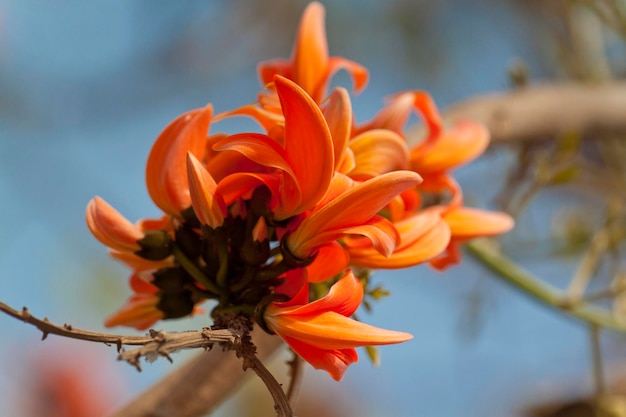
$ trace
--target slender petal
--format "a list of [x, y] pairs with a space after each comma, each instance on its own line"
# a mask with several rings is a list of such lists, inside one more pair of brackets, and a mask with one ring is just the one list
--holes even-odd
[[217, 228], [223, 224], [226, 213], [226, 206], [221, 194], [217, 193], [217, 185], [211, 175], [199, 161], [190, 153], [187, 154], [187, 172], [189, 179], [190, 194], [194, 211], [200, 222], [213, 228]]
[[411, 168], [422, 175], [427, 175], [433, 173], [438, 173], [450, 170], [470, 161], [484, 152], [488, 145], [489, 141], [489, 133], [485, 127], [478, 123], [470, 121], [463, 121], [458, 123], [451, 129], [445, 131], [434, 141], [427, 145], [419, 146], [412, 150], [410, 159], [411, 161]]
[[512, 229], [514, 225], [514, 220], [507, 214], [500, 212], [492, 212], [464, 207], [460, 207], [447, 211], [443, 218], [450, 228], [454, 238], [465, 240], [481, 236], [491, 236], [504, 233]]
[[308, 281], [316, 283], [325, 281], [336, 276], [345, 270], [349, 263], [350, 259], [349, 254], [338, 242], [334, 241], [322, 246], [318, 250], [314, 260], [311, 264], [306, 267], [308, 274]]
[[266, 85], [271, 82], [274, 76], [278, 74], [291, 79], [303, 88], [316, 102], [320, 102], [324, 97], [330, 79], [338, 70], [343, 69], [347, 71], [353, 79], [354, 87], [357, 92], [364, 88], [368, 79], [368, 71], [363, 66], [341, 57], [329, 57], [327, 41], [324, 23], [325, 10], [322, 4], [318, 2], [312, 2], [306, 8], [301, 19], [296, 40], [290, 60], [278, 59], [265, 62], [259, 65], [259, 73], [262, 83]]
[[102, 199], [99, 197], [94, 197], [88, 204], [86, 212], [86, 219], [88, 227], [94, 236], [103, 244], [114, 250], [122, 252], [134, 252], [140, 249], [140, 245], [136, 242], [144, 237], [144, 233], [137, 227], [125, 218], [117, 211]]
[[322, 109], [330, 131], [333, 143], [335, 166], [335, 170], [341, 172], [348, 172], [352, 167], [350, 164], [350, 155], [346, 152], [351, 133], [352, 123], [352, 111], [351, 104], [348, 92], [342, 88], [335, 88], [326, 100]]
[[362, 181], [390, 171], [396, 170], [407, 169], [409, 165], [409, 150], [403, 137], [390, 130], [382, 129], [373, 129], [362, 133], [351, 140], [349, 145], [354, 154], [355, 164], [354, 169], [349, 172], [351, 178]]

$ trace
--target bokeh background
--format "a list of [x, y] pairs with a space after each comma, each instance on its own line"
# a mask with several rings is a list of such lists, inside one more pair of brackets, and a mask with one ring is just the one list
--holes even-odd
[[[86, 329], [103, 330], [102, 319], [120, 306], [129, 294], [126, 269], [114, 263], [85, 227], [84, 208], [93, 195], [100, 195], [132, 220], [157, 215], [144, 187], [144, 164], [154, 138], [177, 114], [212, 102], [218, 113], [252, 101], [260, 87], [255, 71], [257, 62], [276, 57], [288, 57], [304, 1], [276, 0], [263, 1], [227, 0], [173, 2], [89, 0], [0, 0], [0, 300], [18, 308], [27, 305], [34, 314]], [[393, 294], [375, 305], [374, 314], [360, 313], [368, 323], [410, 332], [416, 336], [410, 343], [381, 348], [382, 367], [370, 366], [364, 353], [339, 385], [320, 372], [307, 368], [299, 415], [422, 416], [452, 416], [519, 415], [540, 404], [592, 393], [588, 336], [585, 327], [534, 303], [494, 278], [468, 256], [463, 264], [442, 274], [423, 266], [405, 271], [379, 272], [374, 278]], [[325, 0], [330, 51], [358, 62], [370, 69], [369, 87], [352, 102], [358, 121], [368, 120], [380, 107], [384, 96], [406, 89], [427, 89], [441, 107], [476, 94], [510, 88], [510, 70], [524, 63], [533, 81], [566, 77], [560, 22], [537, 1]], [[173, 368], [164, 359], [145, 366], [141, 375], [126, 364], [116, 362], [114, 348], [53, 338], [39, 344], [40, 333], [31, 327], [0, 314], [0, 415], [20, 416], [32, 386], [43, 371], [40, 360], [69, 363], [85, 360], [81, 369], [113, 406], [120, 405]], [[520, 218], [520, 229], [502, 241], [508, 253], [538, 274], [564, 283], [574, 267], [574, 259], [550, 253], [547, 233], [552, 227], [556, 199], [547, 198]], [[471, 206], [492, 207], [511, 157], [507, 152], [490, 152], [483, 159], [457, 172]], [[246, 395], [228, 401], [220, 415], [271, 415], [269, 396], [255, 379], [246, 384]], [[196, 328], [208, 324], [202, 318], [160, 324], [165, 330]], [[212, 126], [212, 132], [255, 128], [247, 120]], [[271, 365], [278, 377], [287, 380], [282, 356]], [[346, 85], [348, 77], [341, 73], [334, 82]], [[616, 61], [623, 63], [623, 51], [615, 50]], [[186, 355], [176, 355], [175, 362], [181, 363]]]

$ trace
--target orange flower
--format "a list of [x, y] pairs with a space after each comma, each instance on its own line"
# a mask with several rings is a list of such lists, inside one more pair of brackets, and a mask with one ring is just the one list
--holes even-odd
[[412, 339], [411, 334], [386, 330], [367, 325], [349, 318], [359, 306], [363, 297], [363, 288], [360, 281], [348, 270], [345, 275], [332, 287], [327, 295], [315, 301], [308, 303], [304, 299], [308, 290], [306, 286], [290, 303], [272, 303], [266, 309], [263, 317], [268, 328], [277, 334], [299, 355], [317, 369], [324, 369], [336, 380], [341, 380], [348, 366], [359, 360], [354, 347], [400, 343]]
[[220, 151], [237, 151], [259, 165], [272, 169], [272, 171], [257, 173], [243, 172], [231, 174], [220, 181], [218, 189], [226, 198], [227, 202], [232, 202], [237, 197], [248, 194], [260, 185], [265, 185], [271, 190], [273, 198], [270, 208], [277, 220], [282, 220], [312, 208], [324, 195], [330, 183], [334, 169], [333, 145], [329, 130], [321, 110], [302, 89], [293, 82], [277, 75], [275, 82], [285, 119], [283, 143], [267, 135], [248, 133], [232, 135], [218, 142], [213, 149]]
[[345, 69], [351, 74], [357, 92], [366, 86], [369, 72], [363, 67], [356, 63], [341, 57], [329, 57], [324, 21], [325, 10], [322, 4], [313, 2], [308, 5], [303, 14], [292, 55], [290, 60], [277, 59], [259, 64], [259, 73], [261, 80], [264, 84], [269, 84], [277, 73], [292, 80], [301, 87], [318, 103], [323, 99], [330, 79], [338, 70]]

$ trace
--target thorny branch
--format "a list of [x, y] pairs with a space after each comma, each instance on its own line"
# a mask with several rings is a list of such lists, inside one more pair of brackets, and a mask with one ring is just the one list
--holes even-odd
[[[150, 361], [162, 356], [172, 362], [170, 354], [181, 350], [198, 348], [209, 349], [216, 343], [221, 344], [230, 349], [234, 349], [239, 343], [244, 334], [243, 330], [225, 329], [213, 329], [205, 328], [201, 331], [191, 331], [171, 333], [151, 330], [147, 336], [127, 336], [95, 332], [77, 329], [68, 324], [62, 326], [51, 323], [47, 318], [40, 319], [32, 315], [26, 307], [19, 311], [0, 301], [0, 311], [34, 326], [43, 332], [42, 341], [50, 334], [76, 339], [112, 345], [116, 345], [119, 353], [118, 359], [128, 362], [141, 371], [139, 359], [143, 357]], [[129, 350], [122, 350], [123, 345], [140, 346], [142, 347]]]
[[[51, 323], [47, 318], [40, 319], [32, 315], [25, 306], [20, 312], [0, 301], [0, 311], [34, 326], [43, 332], [42, 340], [46, 339], [49, 334], [110, 345], [115, 344], [119, 352], [118, 360], [123, 360], [134, 366], [140, 371], [140, 361], [142, 357], [151, 362], [161, 355], [172, 362], [170, 354], [185, 349], [192, 349], [196, 348], [211, 349], [215, 343], [220, 344], [227, 350], [234, 350], [238, 357], [243, 359], [243, 370], [253, 369], [267, 387], [275, 402], [275, 407], [278, 417], [293, 417], [293, 412], [282, 387], [257, 356], [256, 348], [252, 342], [250, 334], [252, 327], [250, 322], [242, 317], [235, 317], [226, 321], [232, 328], [221, 328], [215, 329], [205, 328], [201, 331], [190, 331], [170, 333], [163, 331], [150, 330], [148, 336], [126, 336], [88, 331], [74, 328], [67, 323], [62, 326]], [[129, 350], [122, 350], [123, 345], [142, 346]]]

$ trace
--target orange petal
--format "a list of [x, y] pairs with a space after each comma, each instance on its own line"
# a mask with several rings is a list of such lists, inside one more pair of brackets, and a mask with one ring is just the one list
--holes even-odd
[[[338, 71], [342, 69], [347, 71], [352, 79], [354, 92], [358, 93], [364, 89], [368, 82], [369, 74], [367, 69], [359, 64], [341, 57], [331, 57], [328, 62], [326, 82]], [[324, 92], [327, 85], [319, 86], [322, 91], [318, 91], [318, 95], [323, 96], [323, 90]]]
[[[278, 220], [286, 218], [312, 208], [324, 195], [331, 181], [334, 171], [334, 152], [332, 140], [328, 126], [321, 111], [315, 102], [297, 85], [288, 79], [276, 76], [275, 83], [285, 118], [285, 149], [286, 157], [295, 175], [296, 184], [290, 183], [289, 178], [285, 178], [285, 196], [281, 202], [282, 207], [275, 213]], [[296, 188], [300, 191], [300, 199], [294, 202], [290, 201]]]
[[294, 232], [287, 237], [287, 245], [293, 255], [304, 259], [310, 255], [310, 250], [315, 249], [309, 242], [316, 239], [316, 235], [329, 231], [345, 229], [368, 223], [393, 197], [408, 189], [417, 185], [421, 179], [418, 175], [409, 171], [396, 171], [378, 176], [355, 186], [340, 195], [318, 210], [314, 212], [302, 222]]
[[450, 228], [454, 238], [464, 240], [482, 236], [491, 236], [501, 234], [511, 230], [514, 226], [514, 220], [508, 214], [499, 212], [492, 212], [469, 208], [463, 207], [453, 209], [445, 213], [444, 219]]
[[345, 316], [351, 316], [359, 307], [363, 297], [363, 286], [349, 269], [340, 280], [338, 280], [330, 289], [327, 295], [317, 300], [303, 305], [284, 308], [276, 315], [283, 315], [298, 316], [316, 314], [332, 311]]
[[104, 323], [106, 327], [111, 327], [121, 325], [133, 327], [139, 330], [145, 330], [153, 325], [164, 317], [163, 313], [157, 307], [159, 299], [156, 295], [148, 294], [135, 294], [129, 298], [125, 305], [115, 313], [107, 318]]
[[394, 131], [399, 134], [402, 134], [411, 112], [414, 110], [420, 113], [428, 127], [429, 133], [426, 142], [429, 142], [439, 135], [442, 127], [440, 115], [434, 102], [428, 93], [420, 91], [408, 91], [395, 94], [391, 98], [389, 102], [370, 122], [358, 128], [359, 133], [367, 130], [376, 129], [388, 129]]
[[88, 204], [86, 212], [86, 220], [88, 227], [92, 233], [100, 242], [114, 250], [122, 252], [134, 252], [140, 250], [141, 246], [136, 242], [144, 237], [144, 233], [130, 222], [111, 206], [99, 197], [94, 197]]
[[[396, 225], [401, 237], [401, 243], [389, 257], [384, 257], [370, 246], [360, 245], [358, 240], [346, 240], [346, 250], [350, 253], [352, 265], [364, 268], [385, 269], [395, 269], [411, 267], [427, 261], [441, 254], [449, 244], [451, 234], [448, 226], [435, 211], [429, 214], [415, 216], [397, 223]], [[361, 243], [366, 240], [361, 239]]]
[[251, 104], [240, 107], [231, 111], [221, 113], [215, 116], [214, 121], [218, 121], [233, 116], [247, 116], [253, 119], [268, 132], [277, 124], [282, 124], [284, 120], [282, 114], [267, 110]]
[[403, 137], [390, 130], [380, 129], [374, 129], [362, 133], [351, 140], [349, 145], [354, 154], [355, 162], [355, 166], [353, 170], [349, 172], [350, 177], [356, 180], [365, 180], [387, 172], [403, 169], [407, 169], [409, 160], [409, 150]]
[[323, 349], [344, 349], [365, 346], [382, 345], [400, 343], [412, 339], [412, 335], [407, 333], [387, 330], [368, 325], [349, 318], [335, 312], [330, 311], [315, 315], [307, 315], [299, 316], [283, 315], [276, 319], [270, 317], [271, 313], [266, 313], [266, 321], [275, 332], [281, 335], [301, 340], [313, 346]]
[[348, 146], [348, 142], [350, 138], [352, 123], [352, 110], [349, 95], [345, 89], [336, 87], [326, 100], [323, 109], [323, 113], [328, 125], [331, 135], [333, 143], [335, 166], [335, 170], [344, 165], [348, 162], [343, 160], [349, 156], [345, 153]]
[[191, 206], [191, 198], [189, 192], [186, 163], [187, 153], [191, 153], [202, 160], [206, 151], [206, 141], [212, 114], [212, 105], [191, 111], [180, 116], [167, 126], [154, 143], [149, 156], [146, 169], [146, 179], [148, 192], [155, 204], [165, 212], [174, 216], [180, 216], [181, 211]]
[[[326, 74], [328, 63], [328, 50], [326, 34], [324, 22], [325, 14], [324, 6], [320, 3], [316, 2], [312, 2], [306, 8], [301, 19], [292, 58], [293, 62], [292, 73], [292, 79], [305, 90], [309, 95], [315, 95], [318, 86]], [[317, 102], [323, 97], [314, 97]]]
[[283, 340], [303, 359], [312, 365], [315, 369], [319, 369], [327, 371], [335, 381], [341, 381], [349, 365], [358, 361], [358, 354], [354, 348], [345, 349], [329, 350], [321, 349], [310, 345], [306, 343], [290, 337], [282, 336]]
[[226, 213], [226, 205], [221, 195], [216, 192], [217, 185], [213, 178], [201, 163], [189, 152], [187, 155], [187, 173], [189, 180], [190, 194], [194, 211], [201, 224], [216, 228], [223, 224]]
[[349, 263], [350, 258], [345, 249], [337, 242], [333, 241], [331, 243], [324, 245], [319, 248], [314, 260], [311, 264], [306, 267], [308, 274], [308, 281], [315, 283], [322, 282], [334, 277], [345, 270]]
[[420, 145], [411, 151], [411, 169], [424, 175], [443, 172], [457, 167], [474, 159], [484, 152], [488, 145], [489, 141], [489, 133], [483, 125], [472, 121], [461, 121], [452, 129], [444, 131], [438, 138], [427, 145]]

